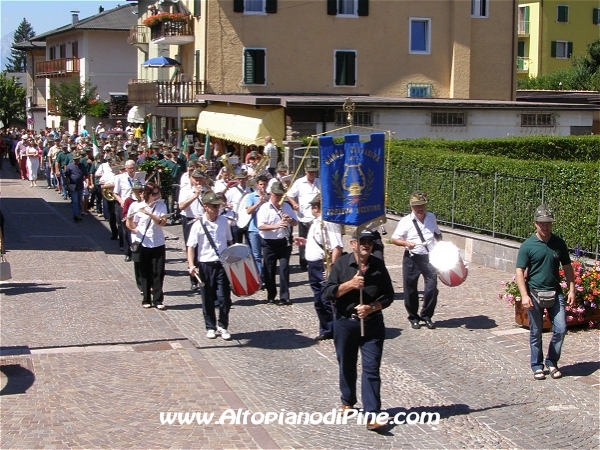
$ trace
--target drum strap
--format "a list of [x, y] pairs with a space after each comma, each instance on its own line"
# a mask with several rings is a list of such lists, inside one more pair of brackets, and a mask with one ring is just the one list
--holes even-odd
[[425, 247], [426, 250], [429, 251], [425, 240], [421, 230], [420, 227], [419, 227], [416, 219], [413, 219], [412, 221], [415, 227], [419, 237], [421, 240], [421, 241]]
[[200, 220], [200, 222], [202, 226], [205, 233], [205, 235], [216, 254], [220, 260], [221, 256], [217, 249], [217, 248], [213, 239], [211, 235], [208, 231], [205, 225], [204, 221]]

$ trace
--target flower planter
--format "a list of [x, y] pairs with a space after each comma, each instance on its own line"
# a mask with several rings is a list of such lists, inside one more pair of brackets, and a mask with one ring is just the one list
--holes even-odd
[[[567, 311], [567, 327], [570, 327], [580, 325], [588, 325], [590, 321], [598, 323], [600, 320], [600, 312], [595, 313], [584, 317], [572, 314]], [[522, 306], [520, 300], [514, 304], [515, 316], [515, 321], [518, 325], [529, 328], [529, 320], [527, 311]], [[543, 330], [551, 330], [552, 325], [548, 317], [545, 316], [543, 323]], [[568, 320], [570, 316], [572, 320]]]

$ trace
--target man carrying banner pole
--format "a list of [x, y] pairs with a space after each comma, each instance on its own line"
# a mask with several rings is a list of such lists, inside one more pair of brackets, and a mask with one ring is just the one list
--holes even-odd
[[352, 253], [341, 256], [334, 266], [324, 290], [324, 298], [334, 303], [334, 343], [338, 360], [342, 410], [352, 409], [357, 402], [356, 389], [358, 352], [360, 348], [362, 358], [362, 384], [361, 393], [363, 409], [367, 418], [367, 430], [380, 430], [387, 423], [378, 423], [375, 419], [381, 408], [380, 390], [381, 384], [380, 367], [385, 336], [385, 327], [381, 310], [389, 306], [394, 300], [394, 291], [390, 276], [382, 260], [372, 256], [374, 236], [370, 229], [374, 228], [385, 215], [384, 162], [383, 149], [385, 140], [383, 133], [373, 133], [370, 142], [359, 142], [359, 135], [346, 135], [344, 145], [335, 145], [331, 137], [319, 137], [321, 172], [322, 178], [328, 180], [327, 187], [322, 193], [323, 201], [323, 220], [356, 227], [351, 239]]

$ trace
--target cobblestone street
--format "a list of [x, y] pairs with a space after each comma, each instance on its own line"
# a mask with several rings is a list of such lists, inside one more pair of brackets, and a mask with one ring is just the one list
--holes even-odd
[[[402, 412], [439, 412], [439, 424], [395, 425], [378, 434], [356, 423], [311, 425], [259, 424], [160, 424], [160, 412], [188, 412], [215, 413], [215, 418], [228, 409], [258, 412], [329, 412], [340, 405], [337, 364], [332, 340], [317, 342], [318, 324], [306, 273], [300, 271], [297, 254], [292, 257], [291, 306], [267, 305], [265, 291], [247, 298], [235, 298], [230, 316], [231, 341], [206, 339], [200, 295], [190, 292], [181, 226], [166, 226], [167, 244], [166, 311], [144, 310], [134, 281], [132, 263], [125, 261], [116, 241], [111, 241], [108, 223], [95, 215], [87, 215], [82, 222], [73, 223], [70, 204], [39, 180], [39, 187], [29, 189], [5, 160], [2, 176], [0, 207], [5, 217], [7, 258], [12, 264], [13, 279], [0, 284], [1, 448], [320, 448], [381, 448], [458, 449], [462, 448], [595, 449], [600, 445], [600, 331], [580, 327], [568, 330], [561, 361], [562, 380], [534, 381], [529, 365], [528, 331], [514, 324], [514, 311], [498, 298], [502, 281], [511, 280], [512, 274], [470, 264], [468, 281], [455, 289], [441, 285], [434, 329], [410, 329], [402, 299], [401, 248], [386, 244], [386, 263], [395, 284], [396, 300], [384, 313], [387, 331], [382, 367], [382, 407], [392, 415]], [[552, 335], [544, 333], [544, 347]]]

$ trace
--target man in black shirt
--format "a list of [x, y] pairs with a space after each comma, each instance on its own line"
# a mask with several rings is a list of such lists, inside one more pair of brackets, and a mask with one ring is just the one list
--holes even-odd
[[[385, 327], [381, 311], [392, 303], [394, 296], [392, 281], [383, 261], [372, 256], [374, 237], [372, 232], [365, 230], [358, 237], [352, 236], [351, 243], [353, 252], [342, 256], [335, 263], [324, 290], [324, 298], [334, 303], [335, 315], [333, 333], [339, 368], [339, 379], [342, 405], [341, 410], [352, 409], [357, 402], [356, 391], [358, 350], [361, 349], [362, 361], [361, 395], [364, 413], [370, 413], [366, 418], [371, 419], [367, 424], [368, 430], [375, 430], [386, 425], [377, 423], [374, 418], [381, 410], [380, 387], [381, 381], [379, 372], [385, 335]], [[364, 336], [361, 336], [361, 320], [364, 320]]]
[[64, 173], [66, 188], [70, 195], [74, 222], [82, 220], [81, 208], [82, 196], [84, 188], [84, 180], [88, 175], [86, 167], [81, 161], [82, 156], [77, 150], [73, 154], [73, 161], [66, 166]]

